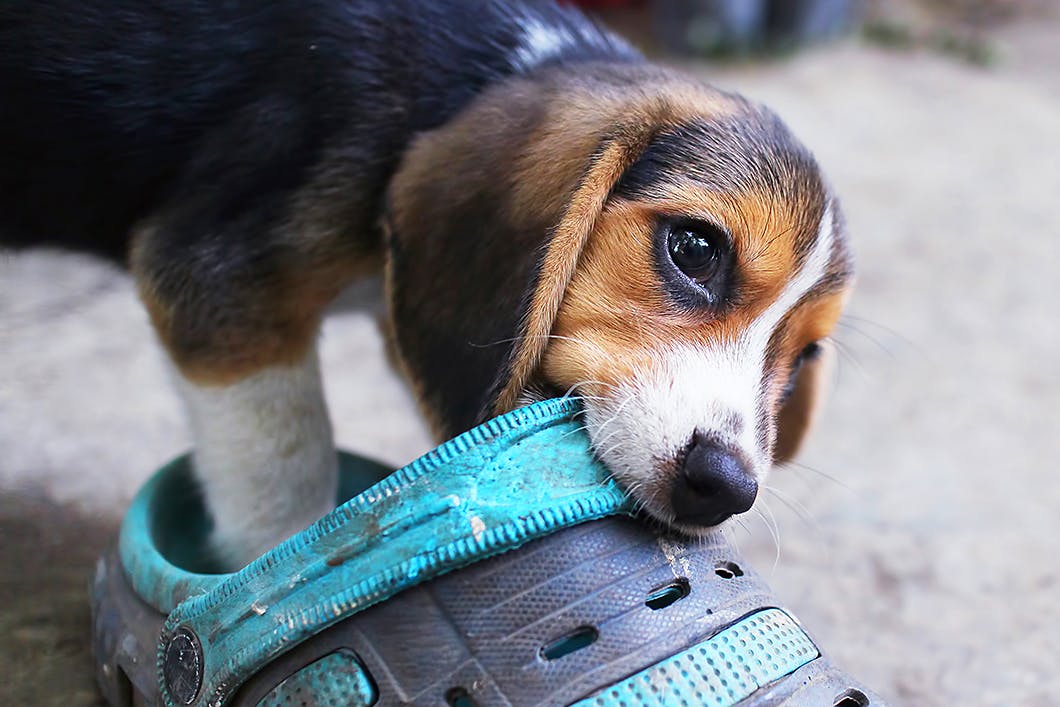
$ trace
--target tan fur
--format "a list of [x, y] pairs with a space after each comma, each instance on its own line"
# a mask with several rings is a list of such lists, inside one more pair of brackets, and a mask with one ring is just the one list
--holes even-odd
[[[238, 292], [239, 306], [222, 318], [213, 319], [185, 311], [181, 304], [160, 296], [155, 277], [142, 264], [152, 246], [151, 229], [142, 229], [134, 239], [131, 254], [131, 264], [141, 298], [162, 344], [184, 377], [199, 384], [220, 386], [232, 384], [270, 367], [294, 365], [303, 360], [313, 347], [325, 309], [353, 278], [375, 267], [369, 258], [344, 257], [341, 249], [324, 247], [312, 240], [301, 242], [301, 253], [294, 246], [282, 269], [270, 280], [253, 283]], [[190, 327], [188, 317], [198, 317]]]
[[[704, 348], [735, 337], [776, 298], [797, 267], [790, 238], [801, 218], [799, 205], [778, 205], [766, 210], [758, 194], [723, 198], [704, 190], [684, 188], [669, 197], [648, 203], [615, 200], [607, 207], [585, 249], [580, 266], [570, 284], [552, 330], [554, 338], [543, 358], [542, 373], [548, 381], [564, 390], [582, 381], [600, 381], [583, 386], [590, 395], [602, 395], [607, 387], [652, 366], [652, 353], [681, 343]], [[746, 295], [740, 306], [716, 319], [708, 312], [682, 312], [666, 299], [655, 273], [652, 236], [658, 214], [704, 214], [728, 224], [741, 224], [733, 233]], [[805, 313], [789, 315], [791, 336], [783, 343], [783, 361], [791, 361], [802, 347], [828, 334], [838, 317], [841, 299], [832, 297], [826, 302], [805, 305]]]
[[[832, 369], [835, 352], [833, 345], [825, 344], [818, 358], [806, 362], [798, 373], [794, 390], [789, 398], [777, 412], [777, 425], [774, 458], [775, 463], [785, 463], [791, 461], [799, 451], [815, 421], [822, 406], [824, 395], [824, 386]], [[847, 297], [848, 292], [841, 292], [810, 302], [792, 313], [785, 329], [787, 336], [782, 349], [784, 360], [788, 360], [809, 343], [822, 340], [829, 336], [839, 318]], [[774, 395], [779, 396], [779, 379], [775, 384]]]
[[[539, 209], [545, 204], [553, 205], [562, 194], [554, 186], [563, 183], [556, 175], [586, 170], [553, 232], [523, 326], [522, 338], [514, 359], [508, 383], [498, 397], [494, 412], [499, 414], [515, 407], [540, 365], [554, 330], [557, 316], [587, 241], [597, 227], [597, 220], [615, 183], [659, 131], [696, 117], [716, 117], [733, 111], [736, 105], [724, 95], [699, 86], [671, 80], [636, 86], [641, 92], [602, 92], [593, 89], [564, 95], [562, 101], [551, 107], [542, 129], [536, 132], [522, 160], [516, 165], [517, 189], [511, 205], [516, 212]], [[597, 147], [596, 157], [585, 170], [585, 153], [590, 153]]]
[[816, 360], [807, 362], [799, 372], [794, 390], [777, 415], [777, 430], [773, 453], [774, 463], [781, 464], [790, 462], [800, 450], [817, 417], [823, 401], [824, 386], [831, 363], [832, 353], [830, 349], [825, 349]]
[[[508, 294], [515, 297], [508, 311], [519, 311], [519, 298], [528, 282], [534, 283], [520, 326], [492, 339], [479, 331], [459, 331], [471, 345], [490, 346], [501, 338], [515, 343], [502, 386], [497, 389], [483, 415], [500, 413], [515, 407], [539, 366], [557, 312], [584, 245], [616, 181], [658, 132], [703, 115], [718, 116], [738, 110], [739, 103], [723, 93], [673, 78], [672, 74], [649, 67], [602, 68], [598, 74], [573, 77], [560, 71], [534, 80], [514, 80], [487, 91], [452, 122], [415, 140], [390, 184], [388, 211], [398, 250], [415, 250], [420, 260], [447, 264], [433, 274], [413, 266], [402, 273], [388, 267], [388, 297], [404, 366], [418, 391], [428, 388], [419, 379], [430, 355], [425, 348], [431, 344], [401, 330], [410, 314], [430, 312], [431, 321], [461, 323], [474, 314], [450, 310], [436, 294], [466, 288], [466, 266], [450, 252], [440, 251], [439, 222], [454, 230], [466, 223], [453, 215], [467, 213], [478, 233], [465, 237], [489, 239], [484, 245], [496, 258], [530, 260], [545, 252], [535, 271], [514, 269]], [[425, 412], [439, 424], [446, 417], [437, 400], [420, 397]], [[455, 429], [438, 424], [439, 431], [452, 433]]]
[[648, 137], [638, 134], [629, 142], [616, 140], [606, 146], [586, 175], [550, 241], [538, 278], [538, 285], [533, 294], [522, 333], [523, 342], [514, 360], [507, 385], [501, 392], [496, 403], [497, 413], [515, 407], [521, 393], [527, 385], [549, 343], [549, 336], [569, 282], [573, 276], [584, 245], [592, 231], [610, 188], [628, 166]]

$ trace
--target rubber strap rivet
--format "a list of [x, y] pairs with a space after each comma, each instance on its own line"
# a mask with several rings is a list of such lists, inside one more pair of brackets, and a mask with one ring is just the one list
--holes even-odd
[[203, 677], [203, 653], [200, 642], [194, 632], [185, 627], [179, 627], [166, 642], [163, 656], [162, 669], [164, 685], [173, 701], [182, 705], [189, 705], [193, 703], [202, 685]]

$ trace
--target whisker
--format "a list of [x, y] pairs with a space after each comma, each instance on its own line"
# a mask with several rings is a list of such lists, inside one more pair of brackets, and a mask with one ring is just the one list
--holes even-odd
[[897, 340], [910, 350], [914, 351], [920, 357], [927, 359], [929, 354], [916, 342], [895, 329], [875, 321], [847, 313], [840, 318], [838, 324], [862, 336], [890, 355], [891, 351], [886, 345], [854, 324], [867, 325], [878, 329]]
[[813, 520], [812, 515], [807, 507], [792, 495], [787, 493], [776, 487], [766, 484], [762, 488], [771, 493], [811, 529], [819, 529], [819, 525]]
[[781, 553], [779, 526], [776, 525], [776, 519], [772, 512], [768, 507], [768, 504], [764, 502], [756, 505], [769, 512], [772, 524], [763, 512], [757, 507], [753, 509], [762, 520], [774, 542], [776, 551], [773, 565], [770, 575], [772, 577], [776, 570], [779, 564]]
[[821, 525], [813, 519], [807, 507], [796, 499], [784, 493], [775, 487], [766, 486], [765, 489], [770, 492], [799, 518], [813, 534], [815, 538], [822, 548], [827, 549], [826, 535]]
[[615, 434], [620, 433], [622, 429], [616, 429], [611, 432], [598, 442], [592, 445], [598, 449], [602, 448]]
[[734, 516], [730, 519], [734, 522], [726, 526], [728, 536], [735, 548], [738, 554], [742, 554], [740, 549], [738, 537], [736, 530], [733, 528], [733, 524], [738, 525], [747, 532], [747, 528], [740, 518]]
[[[595, 342], [579, 338], [553, 334], [545, 335], [530, 335], [529, 338], [539, 339], [544, 338], [568, 341], [589, 347], [594, 349], [599, 353], [605, 356], [609, 355], [607, 351], [599, 344]], [[529, 337], [519, 336], [482, 343], [472, 342], [468, 342], [468, 345], [474, 348], [485, 348], [518, 342]], [[603, 382], [597, 381], [599, 383], [603, 384]]]
[[837, 326], [846, 332], [850, 332], [856, 334], [866, 341], [872, 344], [876, 348], [893, 361], [897, 360], [895, 353], [886, 345], [851, 322], [841, 319], [837, 322]]
[[605, 451], [599, 453], [600, 458], [609, 457], [615, 451], [619, 449], [622, 445], [624, 440], [620, 436], [614, 445], [613, 445]]
[[626, 405], [633, 400], [635, 396], [634, 393], [630, 392], [623, 401], [609, 418], [596, 429], [598, 433], [602, 432], [606, 426], [607, 426], [617, 419]]
[[852, 364], [863, 380], [870, 381], [873, 379], [859, 359], [853, 349], [847, 344], [834, 337], [828, 337], [827, 339], [836, 349], [839, 354], [840, 364], [844, 359]]
[[579, 426], [572, 430], [568, 432], [563, 434], [559, 439], [564, 439], [569, 436], [575, 434], [588, 431], [588, 424]]
[[812, 472], [852, 493], [856, 493], [852, 487], [836, 477], [824, 471], [801, 462], [790, 460], [784, 464], [784, 468], [790, 468], [795, 471], [807, 471]]

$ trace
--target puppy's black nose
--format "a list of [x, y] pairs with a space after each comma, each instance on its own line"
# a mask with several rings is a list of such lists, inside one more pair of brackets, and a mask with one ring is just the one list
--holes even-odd
[[715, 526], [735, 514], [744, 512], [750, 509], [757, 495], [758, 486], [746, 465], [733, 451], [697, 433], [672, 490], [672, 506], [678, 523], [701, 526]]

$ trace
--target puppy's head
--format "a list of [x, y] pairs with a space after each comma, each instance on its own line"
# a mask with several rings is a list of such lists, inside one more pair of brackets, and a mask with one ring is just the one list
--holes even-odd
[[772, 113], [741, 99], [643, 67], [600, 67], [576, 77], [557, 75], [513, 83], [486, 96], [451, 125], [422, 140], [410, 154], [391, 191], [391, 304], [398, 349], [442, 435], [537, 397], [571, 392], [584, 398], [586, 423], [595, 451], [648, 513], [693, 533], [749, 509], [771, 465], [794, 454], [813, 414], [826, 340], [837, 320], [852, 276], [840, 210], [812, 158]]

